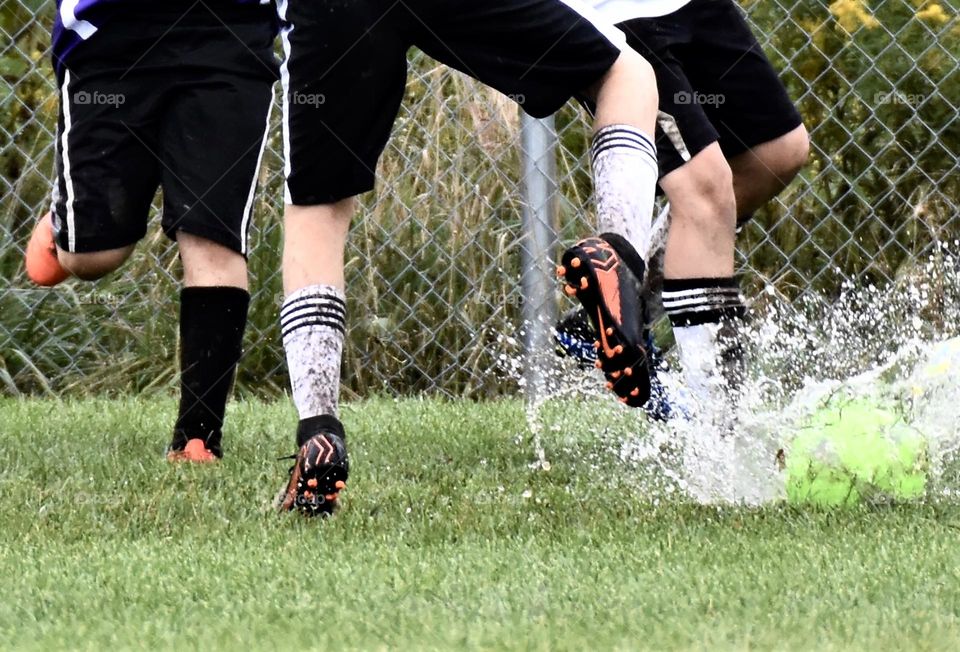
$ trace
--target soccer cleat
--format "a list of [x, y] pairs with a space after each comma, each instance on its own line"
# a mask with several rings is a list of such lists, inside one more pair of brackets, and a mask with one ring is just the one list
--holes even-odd
[[217, 461], [218, 457], [212, 451], [208, 449], [204, 440], [197, 438], [193, 438], [188, 440], [182, 449], [169, 448], [167, 454], [167, 461], [174, 462], [210, 463]]
[[290, 478], [281, 499], [279, 511], [291, 511], [296, 510], [307, 516], [330, 516], [338, 506], [339, 492], [345, 488], [349, 470], [349, 465], [342, 425], [335, 418], [326, 416], [326, 428], [306, 439], [295, 456], [291, 456], [296, 461], [290, 471]]
[[[575, 308], [562, 315], [556, 325], [554, 334], [557, 355], [573, 358], [581, 369], [592, 367], [602, 368], [602, 363], [598, 361], [594, 343], [597, 337], [583, 308]], [[648, 362], [648, 372], [650, 376], [651, 392], [650, 398], [643, 408], [650, 418], [657, 421], [667, 421], [678, 416], [684, 416], [684, 410], [668, 393], [658, 373], [669, 371], [669, 367], [654, 339], [650, 330], [644, 329], [644, 338]], [[610, 375], [616, 380], [624, 373], [631, 374], [635, 372], [632, 368], [622, 372], [614, 371]]]
[[642, 259], [625, 239], [615, 234], [607, 233], [580, 241], [565, 252], [557, 272], [564, 281], [566, 294], [577, 298], [590, 319], [598, 339], [595, 343], [597, 354], [597, 366], [604, 372], [610, 389], [626, 404], [632, 407], [643, 407], [647, 402], [651, 392], [644, 333], [645, 328], [644, 305], [641, 290], [646, 267]]
[[61, 265], [57, 257], [57, 251], [54, 236], [52, 214], [48, 212], [36, 224], [32, 233], [25, 252], [25, 268], [28, 278], [34, 283], [41, 286], [50, 287], [57, 285], [69, 277], [70, 273]]

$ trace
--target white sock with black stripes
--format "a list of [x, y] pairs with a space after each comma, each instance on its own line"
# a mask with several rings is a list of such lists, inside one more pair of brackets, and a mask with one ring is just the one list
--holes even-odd
[[662, 294], [664, 309], [670, 320], [678, 347], [686, 387], [702, 407], [715, 405], [721, 396], [731, 396], [736, 393], [742, 380], [742, 365], [738, 324], [745, 315], [746, 309], [741, 298], [739, 285], [735, 277], [725, 278], [665, 279]]
[[301, 420], [322, 415], [337, 416], [342, 355], [345, 325], [345, 297], [342, 291], [335, 287], [326, 285], [315, 285], [300, 289], [286, 298], [280, 312], [282, 340], [286, 355], [294, 402]]
[[646, 261], [650, 245], [654, 201], [659, 172], [655, 145], [651, 137], [640, 130], [627, 125], [609, 125], [598, 130], [594, 136], [591, 148], [594, 181], [597, 200], [598, 225], [601, 233], [610, 232], [620, 235], [633, 245], [639, 255]]

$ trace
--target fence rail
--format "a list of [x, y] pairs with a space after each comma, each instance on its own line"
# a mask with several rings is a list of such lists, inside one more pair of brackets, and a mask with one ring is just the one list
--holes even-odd
[[[510, 101], [414, 52], [403, 111], [381, 167], [378, 189], [363, 199], [348, 252], [350, 342], [345, 362], [346, 387], [357, 394], [431, 392], [478, 398], [515, 391], [519, 377], [512, 365], [521, 351], [524, 293], [542, 287], [543, 252], [550, 249], [550, 226], [564, 243], [590, 230], [590, 183], [584, 154], [590, 134], [579, 109], [569, 106], [549, 124], [521, 121]], [[800, 179], [760, 214], [739, 238], [740, 263], [752, 290], [770, 282], [790, 297], [812, 292], [834, 295], [842, 282], [889, 283], [908, 273], [937, 242], [960, 239], [960, 3], [907, 0], [765, 0], [740, 3], [800, 108], [812, 138], [812, 160]], [[0, 192], [0, 392], [76, 395], [104, 392], [170, 390], [176, 382], [176, 303], [180, 271], [175, 251], [154, 226], [124, 270], [95, 285], [72, 281], [50, 291], [31, 288], [22, 272], [22, 250], [34, 220], [49, 204], [57, 94], [49, 61], [47, 31], [54, 5], [50, 0], [4, 0], [0, 7]], [[254, 297], [238, 389], [266, 396], [285, 389], [285, 373], [276, 320], [282, 292], [279, 275], [281, 195], [279, 130], [274, 128], [261, 173], [250, 267]], [[558, 192], [544, 204], [523, 193], [552, 184], [543, 167], [555, 167]], [[556, 160], [545, 162], [539, 153], [554, 128]], [[544, 316], [559, 304], [541, 300], [532, 307]], [[541, 346], [543, 333], [527, 333], [530, 345]]]

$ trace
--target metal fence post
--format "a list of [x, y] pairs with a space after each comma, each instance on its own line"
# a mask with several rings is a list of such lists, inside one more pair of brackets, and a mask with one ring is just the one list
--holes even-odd
[[525, 396], [530, 403], [543, 396], [552, 358], [551, 329], [557, 318], [556, 285], [553, 274], [556, 234], [555, 226], [558, 191], [556, 160], [557, 136], [553, 117], [538, 121], [523, 113], [521, 117], [521, 145], [523, 202], [522, 275], [524, 338]]

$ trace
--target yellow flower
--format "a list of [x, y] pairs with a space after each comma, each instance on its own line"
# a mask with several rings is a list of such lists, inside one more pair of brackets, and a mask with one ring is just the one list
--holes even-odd
[[933, 3], [917, 13], [918, 18], [939, 24], [943, 24], [949, 20], [949, 17], [944, 9], [940, 4]]
[[869, 13], [864, 5], [863, 0], [835, 0], [829, 7], [830, 13], [835, 16], [843, 29], [849, 33], [854, 32], [861, 26], [871, 29], [878, 27], [880, 23], [873, 15]]

